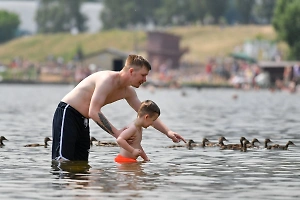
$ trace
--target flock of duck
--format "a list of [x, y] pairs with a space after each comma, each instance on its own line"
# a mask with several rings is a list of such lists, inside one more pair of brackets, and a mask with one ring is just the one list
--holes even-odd
[[[49, 137], [45, 137], [44, 140], [44, 144], [39, 144], [37, 143], [24, 145], [24, 147], [37, 147], [41, 146], [45, 147], [45, 148], [49, 146], [48, 142], [51, 141], [52, 141]], [[3, 136], [1, 136], [0, 139], [0, 147], [2, 147], [6, 145], [2, 142], [6, 140], [7, 141], [9, 140], [7, 139]]]
[[[97, 146], [116, 147], [119, 145], [115, 142], [105, 141], [98, 141], [95, 137], [91, 137], [90, 141], [90, 145], [93, 146], [95, 144]], [[47, 148], [49, 146], [48, 142], [51, 141], [52, 141], [49, 137], [45, 137], [44, 140], [44, 144], [32, 143], [34, 144], [27, 144], [23, 146], [25, 147], [43, 147]], [[7, 139], [3, 136], [1, 136], [0, 139], [0, 147], [2, 147], [6, 145], [2, 142], [4, 141], [8, 141], [8, 139]]]
[[[189, 149], [193, 149], [195, 147], [218, 147], [222, 150], [234, 150], [247, 151], [248, 148], [253, 148], [257, 149], [262, 147], [256, 144], [261, 142], [256, 138], [254, 138], [251, 142], [244, 137], [240, 137], [240, 143], [234, 144], [224, 144], [224, 141], [229, 141], [223, 136], [221, 136], [218, 141], [219, 142], [210, 142], [207, 138], [203, 138], [202, 142], [198, 143], [191, 139], [187, 143], [183, 145], [179, 144], [168, 146], [168, 148], [174, 148], [185, 147]], [[290, 144], [295, 146], [295, 145], [292, 141], [288, 141], [285, 145], [281, 145], [277, 144], [269, 145], [268, 144], [273, 142], [268, 138], [264, 140], [264, 147], [262, 148], [268, 149], [287, 150]], [[97, 146], [114, 147], [118, 147], [118, 144], [116, 142], [106, 141], [98, 141], [95, 137], [91, 137], [90, 140], [90, 144], [91, 146], [95, 145]], [[42, 146], [46, 148], [49, 146], [48, 142], [52, 140], [48, 137], [45, 137], [44, 142], [44, 144], [28, 144], [23, 146], [26, 147], [37, 147]], [[8, 140], [3, 136], [1, 136], [0, 139], [0, 147], [1, 147], [5, 146], [3, 142], [4, 140]]]
[[[261, 142], [256, 138], [254, 138], [251, 142], [244, 137], [240, 137], [240, 143], [234, 144], [224, 144], [224, 141], [229, 141], [223, 136], [221, 136], [218, 141], [219, 142], [210, 142], [207, 138], [203, 138], [202, 142], [198, 143], [193, 140], [188, 140], [188, 142], [184, 145], [172, 145], [167, 147], [170, 148], [187, 147], [188, 149], [192, 149], [195, 147], [218, 147], [222, 150], [239, 150], [245, 152], [246, 152], [248, 148], [256, 148], [254, 149], [263, 148], [256, 144]], [[288, 141], [285, 145], [281, 145], [277, 144], [269, 145], [268, 144], [273, 142], [268, 138], [264, 140], [264, 149], [284, 150], [288, 150], [289, 145], [293, 145], [296, 146], [292, 141]]]

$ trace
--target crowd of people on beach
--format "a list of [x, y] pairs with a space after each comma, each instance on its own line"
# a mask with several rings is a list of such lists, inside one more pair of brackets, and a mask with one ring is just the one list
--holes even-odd
[[[300, 65], [299, 63], [292, 66], [286, 66], [280, 79], [279, 77], [272, 81], [269, 73], [261, 68], [257, 63], [253, 63], [240, 59], [235, 59], [228, 57], [223, 58], [219, 57], [212, 57], [204, 64], [194, 64], [190, 67], [184, 63], [178, 68], [174, 68], [171, 66], [162, 66], [159, 70], [151, 72], [149, 75], [149, 80], [157, 82], [157, 85], [162, 87], [169, 86], [179, 88], [180, 84], [188, 82], [199, 83], [205, 83], [209, 85], [224, 85], [233, 87], [233, 88], [246, 90], [253, 89], [267, 88], [271, 91], [287, 91], [291, 93], [295, 93], [299, 90], [300, 76]], [[60, 80], [78, 83], [86, 77], [98, 70], [94, 68], [92, 69], [80, 62], [66, 62], [60, 57], [56, 58], [50, 56], [43, 62], [39, 63], [35, 62], [31, 62], [25, 59], [17, 57], [7, 66], [12, 72], [11, 78], [36, 81], [47, 81], [47, 75], [52, 76], [59, 76], [60, 78], [53, 80], [55, 81]]]

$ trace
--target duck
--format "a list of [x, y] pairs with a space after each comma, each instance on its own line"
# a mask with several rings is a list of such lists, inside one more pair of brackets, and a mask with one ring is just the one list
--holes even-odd
[[92, 136], [90, 139], [90, 146], [93, 146], [93, 142], [99, 141], [94, 137]]
[[247, 145], [251, 143], [246, 139], [243, 141], [243, 147], [241, 149], [242, 152], [246, 152], [247, 150]]
[[106, 141], [99, 141], [94, 145], [98, 146], [113, 147], [118, 147], [119, 146], [116, 142]]
[[295, 145], [292, 141], [288, 141], [286, 145], [283, 145], [275, 144], [267, 147], [267, 149], [272, 149], [283, 150], [287, 150], [289, 145], [294, 145], [295, 147]]
[[[204, 148], [205, 147], [207, 142], [211, 142], [206, 138], [203, 138], [202, 142], [200, 143], [196, 142], [193, 140], [192, 140], [190, 145], [193, 147], [203, 147]], [[189, 144], [188, 142], [187, 144]]]
[[242, 136], [240, 139], [240, 144], [230, 144], [224, 145], [223, 149], [224, 148], [228, 147], [226, 148], [230, 149], [241, 149], [239, 148], [243, 147], [243, 141], [247, 139], [246, 138]]
[[264, 148], [268, 148], [268, 143], [272, 143], [272, 142], [268, 137], [266, 140], [265, 138], [264, 147]]
[[208, 142], [206, 143], [206, 147], [213, 147], [220, 146], [224, 146], [224, 142], [223, 144], [224, 141], [229, 141], [223, 136], [221, 136], [218, 141], [218, 143], [212, 142]]
[[0, 147], [6, 146], [5, 145], [3, 142], [5, 140], [9, 141], [3, 136], [1, 136], [0, 139]]
[[106, 141], [100, 141], [96, 139], [96, 138], [92, 136], [90, 139], [90, 146], [93, 146], [93, 142], [97, 142], [94, 144], [97, 146], [114, 147], [118, 147], [119, 146], [116, 142]]
[[28, 144], [23, 146], [26, 147], [35, 147], [44, 146], [46, 149], [48, 146], [48, 141], [52, 141], [49, 137], [45, 137], [44, 142], [44, 144]]
[[186, 144], [177, 144], [169, 146], [167, 147], [170, 148], [178, 148], [185, 147], [189, 149], [189, 150], [193, 149], [193, 144], [197, 144], [196, 143], [194, 140], [190, 139]]
[[196, 145], [196, 146], [205, 147], [206, 145], [206, 143], [210, 142], [207, 138], [203, 138], [202, 143], [200, 145]]
[[255, 145], [256, 142], [260, 143], [260, 142], [257, 138], [253, 138], [253, 139], [250, 144], [247, 144], [247, 148], [257, 148], [259, 147]]
[[247, 139], [245, 137], [241, 137], [240, 140], [240, 144], [229, 144], [221, 146], [220, 149], [223, 150], [227, 149], [230, 150], [241, 150], [244, 144], [243, 142], [245, 142], [243, 141]]

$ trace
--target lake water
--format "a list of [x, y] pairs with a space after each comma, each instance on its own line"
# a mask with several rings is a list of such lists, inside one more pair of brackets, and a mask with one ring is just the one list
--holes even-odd
[[[151, 161], [146, 163], [119, 165], [113, 161], [118, 152], [118, 147], [106, 147], [92, 146], [88, 163], [63, 163], [58, 166], [51, 163], [51, 148], [36, 147], [32, 148], [22, 147], [29, 143], [42, 143], [45, 136], [51, 136], [51, 124], [54, 111], [59, 101], [74, 86], [62, 85], [10, 85], [0, 84], [0, 134], [6, 137], [10, 141], [5, 141], [5, 146], [0, 149], [0, 199], [89, 199], [87, 200], [109, 198], [116, 199], [239, 199], [300, 199], [300, 193], [300, 93], [292, 94], [283, 92], [255, 91], [243, 91], [227, 89], [206, 89], [200, 90], [186, 89], [184, 97], [181, 90], [158, 89], [153, 92], [142, 88], [136, 91], [141, 100], [152, 99], [160, 106], [162, 111], [161, 118], [167, 125], [187, 139], [193, 139], [200, 142], [204, 136], [214, 142], [222, 135], [226, 137], [230, 143], [238, 143], [241, 136], [251, 139], [257, 137], [262, 143], [265, 138], [269, 138], [275, 143], [284, 144], [289, 140], [293, 141], [297, 146], [290, 146], [288, 151], [276, 151], [261, 149], [251, 149], [247, 152], [224, 150], [217, 148], [195, 148], [191, 150], [184, 148], [171, 149], [166, 147], [174, 143], [154, 128], [148, 128], [144, 132], [143, 146]], [[125, 101], [121, 100], [104, 108], [103, 112], [112, 123], [119, 129], [129, 123], [135, 118], [135, 114]], [[100, 140], [115, 141], [91, 120], [91, 135]], [[238, 99], [233, 99], [232, 95], [237, 95]]]

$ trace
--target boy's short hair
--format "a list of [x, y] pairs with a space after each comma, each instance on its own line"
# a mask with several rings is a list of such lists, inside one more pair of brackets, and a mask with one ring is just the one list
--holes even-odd
[[151, 66], [150, 63], [146, 59], [139, 55], [131, 54], [133, 55], [129, 55], [126, 60], [125, 64], [126, 65], [122, 68], [127, 70], [131, 67], [136, 68], [136, 67], [141, 68], [144, 66], [145, 67], [149, 70], [151, 70]]
[[159, 115], [158, 116], [160, 115], [160, 109], [157, 105], [157, 104], [150, 100], [147, 100], [142, 102], [140, 107], [138, 111], [138, 116], [141, 117], [147, 114], [151, 117], [154, 116], [155, 113]]

